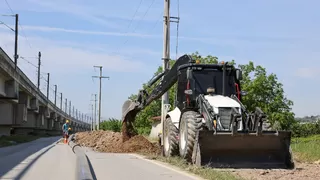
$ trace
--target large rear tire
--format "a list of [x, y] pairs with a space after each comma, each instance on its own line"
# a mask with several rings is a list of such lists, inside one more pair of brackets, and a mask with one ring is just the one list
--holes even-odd
[[179, 132], [175, 125], [173, 123], [170, 117], [167, 117], [164, 123], [163, 140], [164, 152], [164, 156], [167, 157], [175, 156], [179, 154], [179, 148], [178, 139]]
[[198, 119], [197, 116], [198, 113], [194, 111], [188, 111], [184, 112], [180, 121], [179, 132], [179, 148], [180, 156], [189, 162], [193, 161], [192, 160], [192, 156], [196, 139], [196, 134], [198, 130], [199, 132], [201, 121], [201, 119]]

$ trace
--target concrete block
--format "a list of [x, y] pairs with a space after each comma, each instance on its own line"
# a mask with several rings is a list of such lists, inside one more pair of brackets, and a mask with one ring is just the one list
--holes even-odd
[[24, 104], [17, 104], [16, 107], [17, 107], [16, 120], [17, 124], [20, 124], [27, 121], [27, 106]]
[[50, 114], [50, 118], [54, 120], [52, 121], [56, 121], [58, 116], [57, 117], [57, 113], [55, 112], [51, 112]]
[[30, 99], [29, 95], [25, 92], [24, 91], [20, 91], [19, 94], [19, 102], [17, 103], [22, 104], [24, 104], [28, 107], [26, 108], [30, 108]]
[[6, 79], [1, 73], [0, 76], [0, 96], [6, 96], [5, 87], [5, 80], [6, 82], [5, 78]]
[[39, 112], [39, 102], [37, 98], [31, 98], [30, 103], [30, 110], [32, 110], [36, 112]]
[[11, 98], [14, 99], [19, 99], [19, 86], [18, 82], [13, 79], [11, 80], [9, 80], [5, 81], [5, 90], [6, 96]]
[[13, 112], [13, 105], [8, 103], [6, 104], [0, 104], [0, 125], [9, 125], [13, 124], [14, 120], [13, 117], [14, 119]]
[[40, 106], [40, 113], [43, 114], [45, 118], [50, 118], [50, 112], [49, 108], [44, 106]]

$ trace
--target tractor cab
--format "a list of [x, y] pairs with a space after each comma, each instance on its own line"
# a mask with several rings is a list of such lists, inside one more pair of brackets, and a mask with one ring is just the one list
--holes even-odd
[[229, 96], [236, 95], [240, 101], [241, 99], [241, 92], [240, 81], [242, 77], [241, 69], [236, 69], [233, 65], [229, 65], [224, 63], [218, 64], [208, 64], [190, 63], [188, 64], [182, 65], [178, 68], [179, 74], [177, 87], [176, 100], [176, 105], [179, 109], [196, 107], [195, 100], [201, 94], [214, 96], [215, 95]]

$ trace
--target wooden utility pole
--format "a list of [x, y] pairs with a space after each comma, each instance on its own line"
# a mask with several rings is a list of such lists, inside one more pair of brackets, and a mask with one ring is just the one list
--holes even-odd
[[49, 95], [50, 83], [50, 73], [47, 73], [47, 99], [49, 99]]
[[57, 85], [53, 85], [55, 86], [55, 96], [54, 103], [56, 106], [57, 94]]
[[93, 101], [94, 101], [94, 109], [93, 118], [94, 116], [93, 121], [93, 130], [96, 130], [96, 118], [97, 114], [96, 116], [97, 111], [96, 107], [97, 103], [97, 94], [94, 94], [95, 98]]
[[69, 101], [69, 115], [71, 118], [71, 101]]
[[[164, 35], [163, 42], [163, 59], [162, 57], [163, 63], [163, 72], [165, 72], [169, 70], [170, 69], [169, 65], [170, 53], [170, 11], [170, 0], [164, 0], [164, 16], [163, 31]], [[163, 130], [165, 117], [167, 107], [169, 106], [169, 93], [167, 92], [165, 93], [164, 93], [162, 97], [161, 110], [161, 120], [162, 132], [164, 132], [164, 128]], [[161, 136], [161, 146], [163, 146], [163, 136]]]
[[19, 15], [17, 14], [15, 14], [15, 42], [14, 53], [14, 57], [15, 71], [17, 67], [18, 54], [17, 52], [18, 50], [18, 23]]
[[61, 97], [60, 98], [60, 108], [63, 112], [62, 106], [62, 104], [63, 98], [62, 93], [60, 93]]
[[37, 76], [38, 76], [37, 83], [37, 87], [39, 91], [40, 88], [40, 75], [41, 61], [41, 53], [39, 50], [38, 57], [38, 69]]
[[93, 116], [94, 118], [94, 106], [95, 105], [91, 104], [92, 115], [90, 119], [91, 121], [91, 131], [95, 130], [94, 129]]
[[67, 111], [67, 105], [68, 107], [67, 102], [67, 97], [65, 100], [65, 113], [68, 114]]
[[100, 123], [101, 117], [101, 93], [102, 87], [101, 82], [102, 84], [102, 78], [106, 78], [109, 79], [109, 77], [103, 76], [102, 75], [102, 68], [104, 67], [100, 66], [93, 66], [100, 69], [100, 76], [91, 76], [94, 78], [99, 78], [100, 82], [99, 89], [99, 112], [98, 119], [97, 130], [99, 130]]

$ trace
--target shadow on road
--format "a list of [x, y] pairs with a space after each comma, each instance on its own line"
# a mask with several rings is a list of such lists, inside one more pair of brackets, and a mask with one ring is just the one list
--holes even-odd
[[30, 162], [25, 162], [29, 164], [22, 170], [20, 170], [19, 174], [15, 175], [16, 177], [13, 179], [20, 179], [35, 162], [44, 154], [53, 147], [56, 145], [52, 143], [58, 142], [57, 141], [62, 137], [50, 137], [46, 138], [41, 138], [31, 142], [20, 144], [19, 145], [0, 148], [0, 177], [2, 177], [7, 173], [20, 164], [26, 164], [23, 161], [31, 155], [45, 148], [47, 148], [45, 150], [38, 155]]

